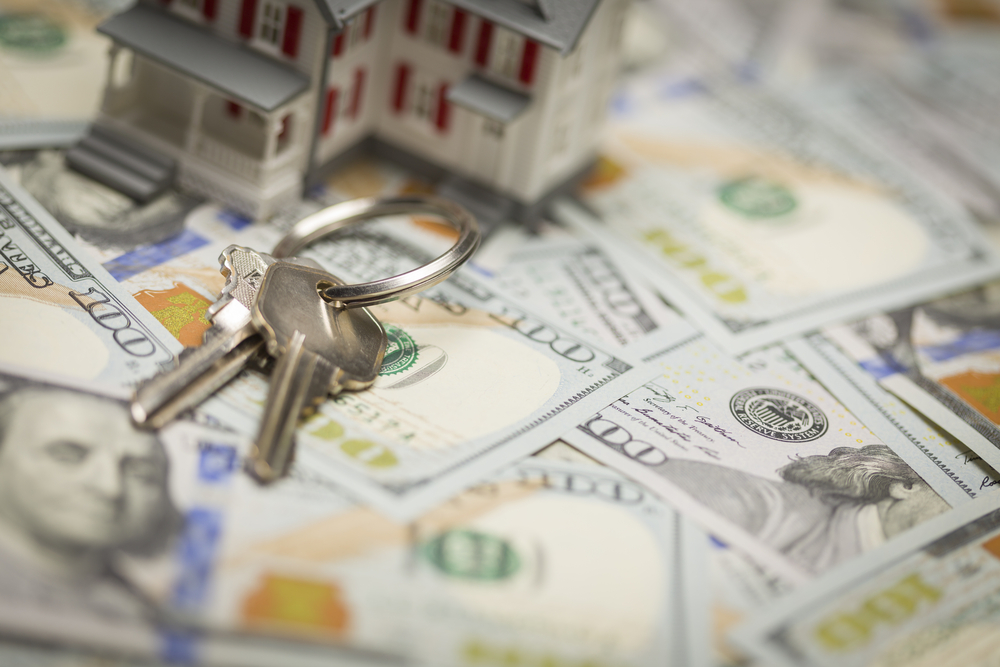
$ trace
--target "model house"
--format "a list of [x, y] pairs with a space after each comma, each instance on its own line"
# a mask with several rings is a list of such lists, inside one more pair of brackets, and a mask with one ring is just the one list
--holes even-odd
[[546, 197], [574, 179], [591, 164], [616, 70], [627, 0], [142, 0], [97, 28], [112, 39], [107, 85], [101, 111], [89, 135], [66, 155], [71, 166], [140, 200], [150, 199], [175, 181], [182, 189], [210, 197], [251, 216], [262, 218], [302, 196], [303, 188], [358, 151], [372, 150], [395, 157], [439, 183], [439, 190], [479, 210], [530, 220]]

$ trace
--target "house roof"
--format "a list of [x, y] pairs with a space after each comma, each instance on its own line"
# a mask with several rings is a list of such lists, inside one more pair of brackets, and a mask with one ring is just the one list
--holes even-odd
[[447, 0], [452, 4], [557, 50], [564, 55], [572, 51], [590, 19], [600, 0], [537, 0], [537, 5], [533, 6], [519, 0]]
[[456, 85], [449, 88], [447, 96], [448, 101], [464, 107], [492, 119], [508, 124], [524, 111], [530, 102], [530, 96], [523, 93], [513, 91], [490, 81], [476, 74], [472, 74]]
[[175, 17], [166, 12], [143, 3], [139, 3], [124, 12], [112, 17], [98, 26], [97, 30], [136, 52], [179, 71], [216, 89], [235, 99], [267, 112], [280, 107], [307, 89], [309, 81], [305, 75], [250, 49], [217, 37], [206, 30]]
[[[468, 11], [559, 51], [564, 55], [572, 51], [590, 19], [600, 0], [534, 0], [534, 4], [518, 0], [445, 0], [450, 4]], [[342, 30], [347, 20], [375, 4], [379, 0], [315, 0], [331, 26], [338, 30]]]

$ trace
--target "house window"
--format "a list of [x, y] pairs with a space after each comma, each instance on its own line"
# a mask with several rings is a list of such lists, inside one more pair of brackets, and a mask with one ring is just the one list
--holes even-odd
[[364, 38], [366, 41], [370, 38], [374, 29], [376, 5], [367, 9], [364, 16], [364, 22], [363, 26]]
[[509, 78], [518, 77], [521, 63], [521, 54], [523, 47], [523, 38], [505, 29], [496, 28], [494, 32], [495, 42], [491, 62], [491, 68], [498, 73]]
[[262, 40], [277, 47], [281, 38], [284, 19], [284, 8], [280, 3], [267, 1], [263, 3], [259, 24], [258, 36]]
[[425, 36], [428, 42], [440, 46], [444, 45], [449, 35], [451, 13], [451, 9], [443, 3], [437, 2], [431, 2], [429, 6], [426, 34]]
[[486, 119], [483, 124], [483, 133], [495, 139], [502, 139], [504, 135], [504, 124], [499, 121], [491, 119]]
[[178, 13], [191, 19], [197, 20], [202, 18], [208, 21], [213, 21], [216, 17], [218, 6], [218, 0], [178, 0], [175, 9]]
[[434, 102], [434, 94], [430, 86], [424, 84], [420, 84], [417, 89], [417, 93], [414, 105], [414, 115], [419, 118], [430, 119]]

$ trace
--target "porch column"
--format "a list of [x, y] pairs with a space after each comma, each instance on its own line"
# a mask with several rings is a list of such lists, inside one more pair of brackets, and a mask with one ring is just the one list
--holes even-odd
[[196, 84], [195, 87], [191, 113], [185, 137], [185, 151], [189, 154], [194, 154], [196, 150], [198, 140], [202, 134], [200, 130], [202, 122], [204, 106], [209, 94], [208, 89]]
[[117, 42], [112, 42], [108, 51], [108, 61], [106, 81], [102, 102], [102, 108], [107, 109], [114, 93], [116, 91], [115, 87], [114, 74], [116, 67], [117, 59], [121, 51], [121, 47]]
[[264, 154], [264, 161], [268, 162], [274, 159], [277, 151], [278, 137], [282, 129], [282, 119], [285, 114], [279, 111], [269, 116], [266, 120], [267, 128], [266, 140]]

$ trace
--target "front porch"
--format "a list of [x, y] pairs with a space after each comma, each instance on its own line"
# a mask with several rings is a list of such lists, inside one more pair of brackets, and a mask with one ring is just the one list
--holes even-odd
[[[122, 146], [138, 145], [176, 162], [176, 178], [181, 188], [217, 199], [247, 215], [265, 217], [300, 195], [311, 143], [311, 113], [305, 93], [309, 84], [305, 76], [257, 54], [221, 40], [201, 29], [141, 4], [101, 25], [100, 30], [112, 38], [107, 81], [101, 112], [96, 122], [100, 130], [91, 134], [121, 138], [113, 152], [91, 140], [90, 148], [100, 154], [88, 156], [91, 167], [112, 159]], [[88, 149], [86, 139], [76, 149]]]

